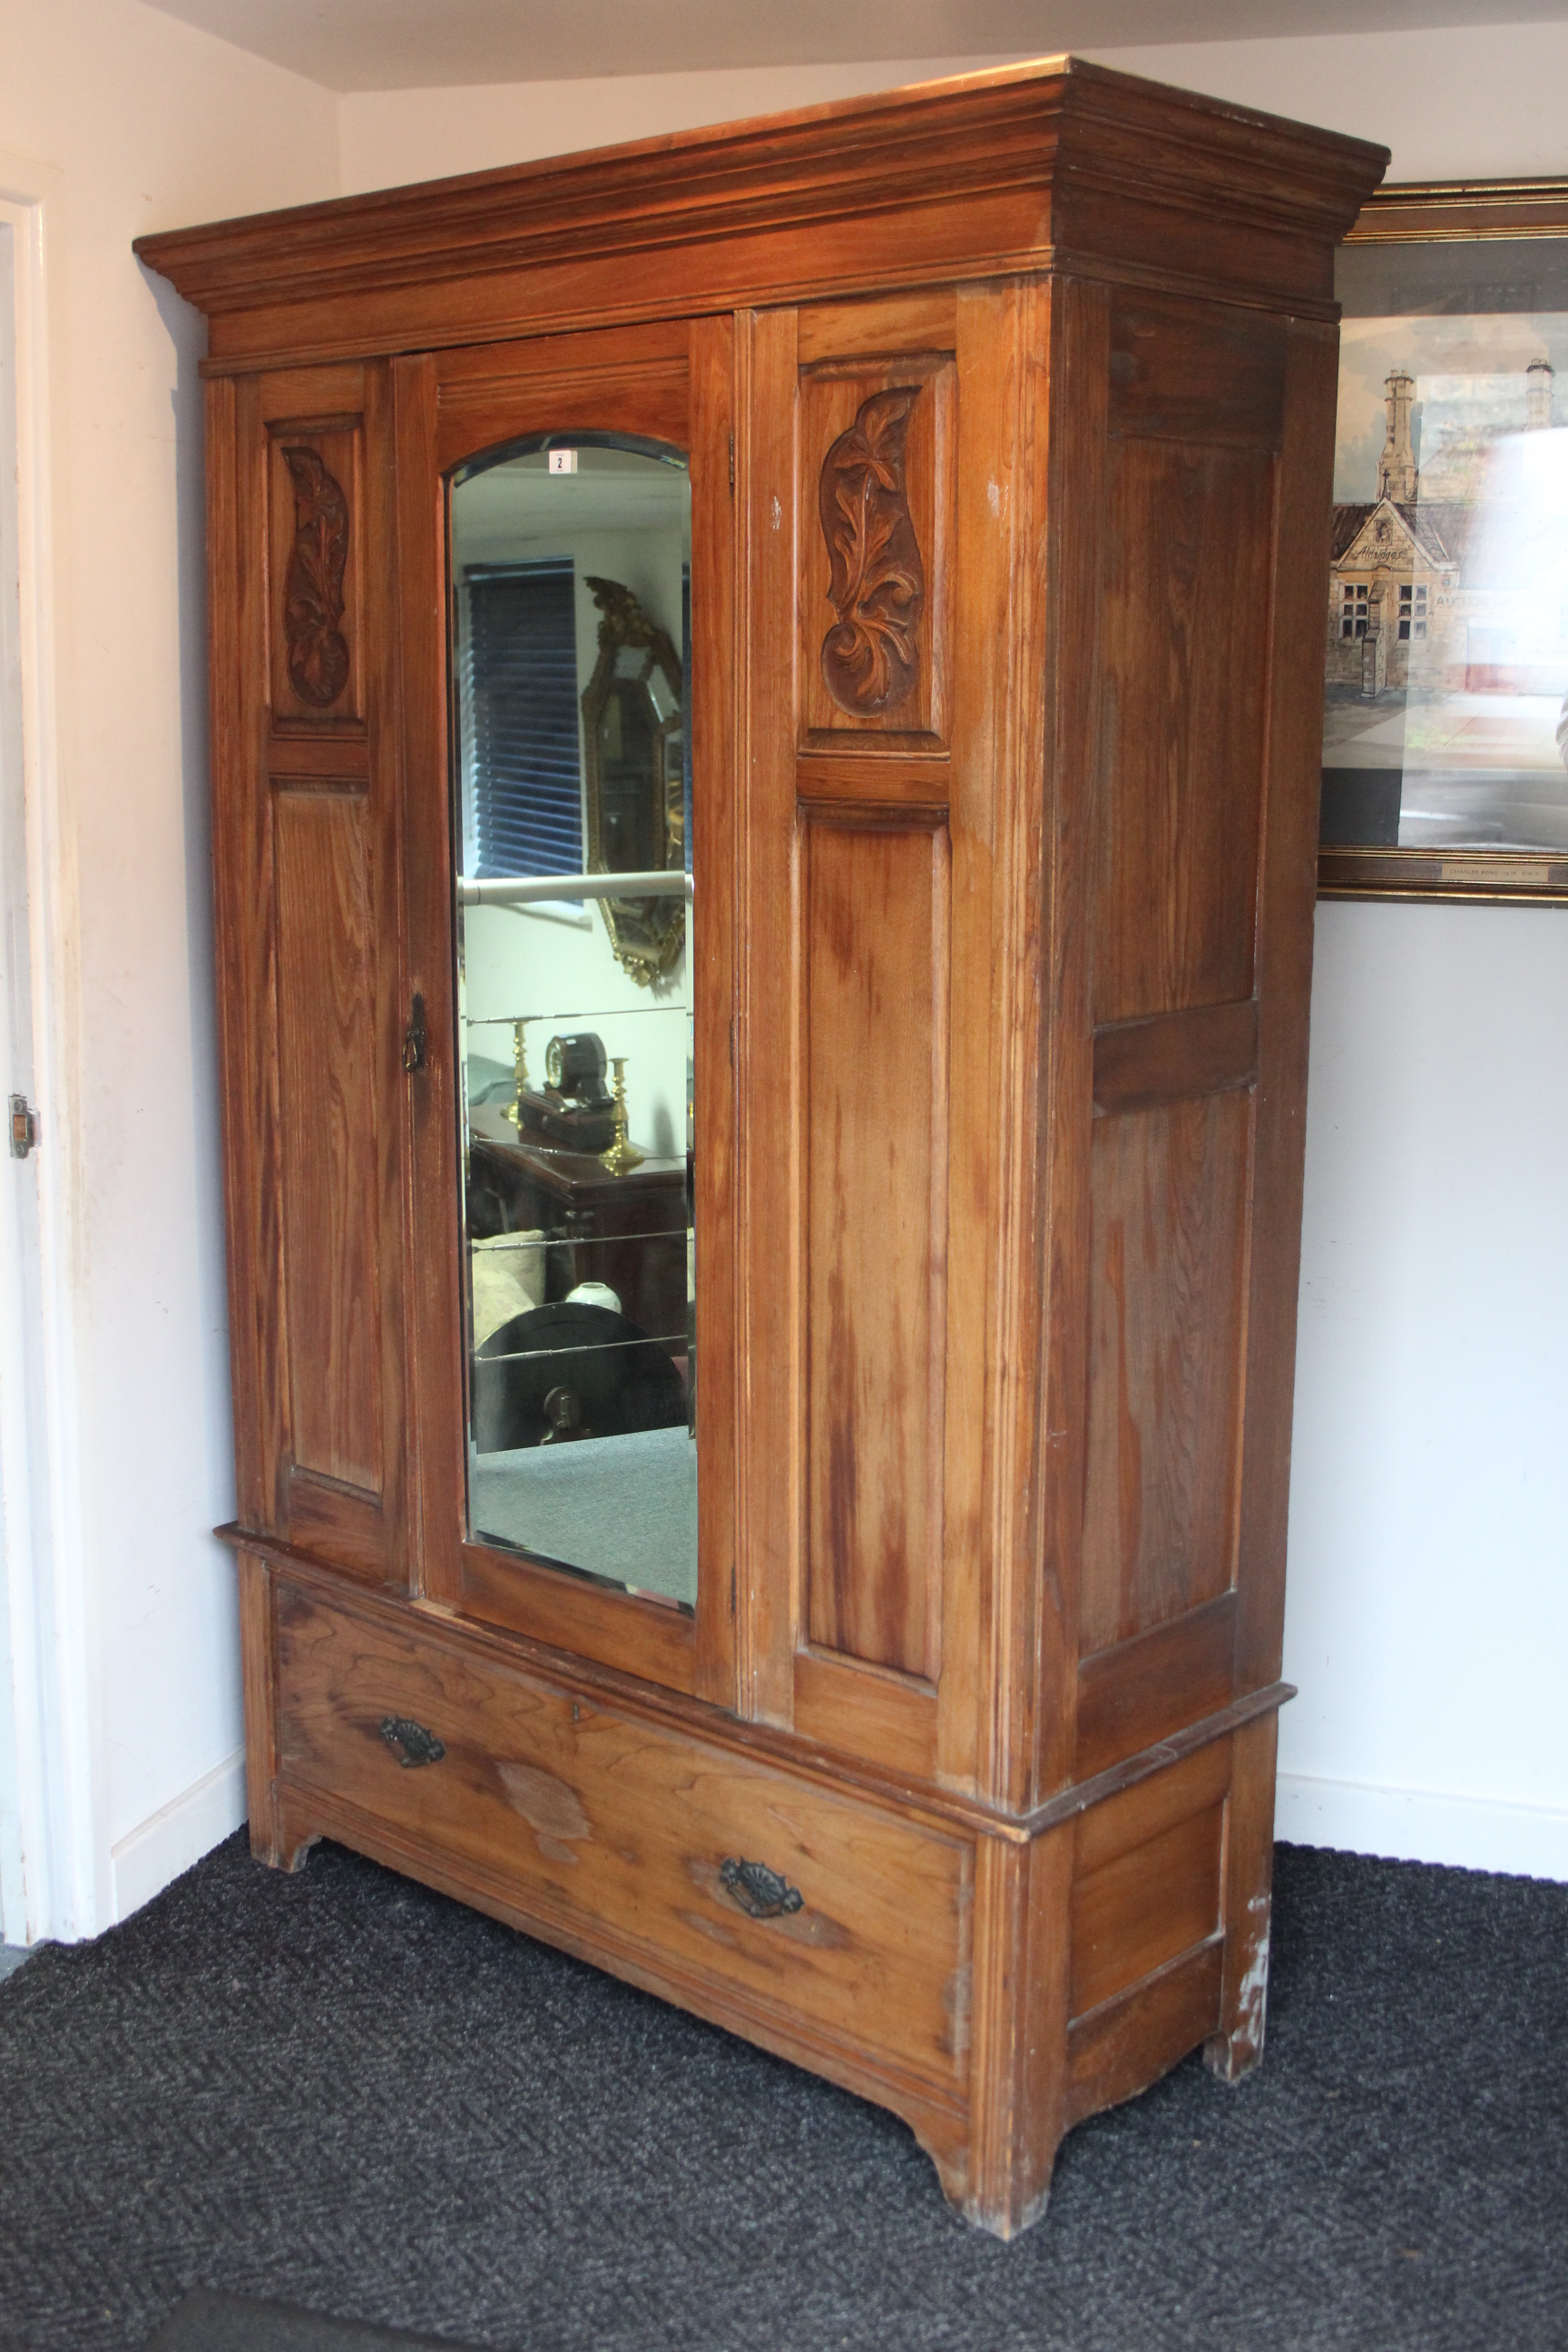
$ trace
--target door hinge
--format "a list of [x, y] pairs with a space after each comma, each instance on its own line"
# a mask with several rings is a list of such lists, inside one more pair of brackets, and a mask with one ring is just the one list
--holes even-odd
[[427, 1037], [424, 996], [416, 992], [412, 1000], [411, 1019], [404, 1038], [402, 1057], [404, 1069], [410, 1074], [426, 1066]]
[[735, 485], [735, 444], [733, 432], [730, 433], [729, 439], [729, 487], [731, 497], [733, 496]]
[[24, 1096], [13, 1093], [9, 1098], [9, 1146], [11, 1156], [18, 1160], [26, 1159], [36, 1147], [37, 1140], [37, 1116]]

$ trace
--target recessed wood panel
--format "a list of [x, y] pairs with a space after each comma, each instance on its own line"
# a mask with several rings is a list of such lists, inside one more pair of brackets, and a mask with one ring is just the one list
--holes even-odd
[[1224, 1801], [1175, 1823], [1077, 1880], [1072, 1893], [1070, 2016], [1081, 2016], [1212, 1936], [1219, 1927]]
[[947, 352], [957, 350], [957, 290], [950, 286], [851, 300], [803, 305], [798, 314], [798, 357], [801, 364], [912, 352]]
[[1103, 677], [1096, 822], [1092, 1016], [1096, 1024], [1248, 997], [1253, 992], [1255, 915], [1266, 736], [1274, 457], [1264, 451], [1115, 437], [1108, 444], [1102, 559]]
[[1093, 1116], [1099, 1118], [1251, 1085], [1258, 1076], [1258, 1013], [1255, 1000], [1238, 1003], [1204, 1007], [1101, 1028], [1095, 1033], [1093, 1060]]
[[277, 992], [283, 1155], [284, 1259], [292, 1452], [295, 1465], [375, 1493], [383, 1484], [378, 1176], [374, 1097], [378, 992], [367, 888], [365, 803], [344, 795], [289, 791], [273, 795], [273, 825], [277, 900]]
[[798, 542], [801, 569], [802, 744], [832, 746], [890, 736], [945, 742], [950, 720], [949, 614], [953, 493], [955, 366], [951, 355], [919, 351], [886, 360], [826, 362], [801, 372]]
[[1226, 306], [1164, 300], [1144, 292], [1120, 291], [1111, 312], [1108, 427], [1110, 435], [1170, 439], [1188, 444], [1279, 448], [1283, 425], [1286, 329], [1280, 319]]
[[1091, 1151], [1090, 1343], [1087, 1478], [1080, 1640], [1084, 1652], [1104, 1648], [1225, 1592], [1233, 1570], [1246, 1275], [1251, 1096], [1237, 1091], [1095, 1121]]
[[1237, 1595], [1234, 1591], [1152, 1629], [1083, 1657], [1077, 1682], [1075, 1772], [1081, 1782], [1227, 1708], [1236, 1695]]
[[[675, 357], [641, 357], [631, 352], [618, 364], [605, 363], [602, 353], [586, 356], [581, 369], [572, 369], [563, 352], [557, 368], [526, 375], [497, 368], [490, 373], [458, 373], [450, 360], [441, 365], [436, 455], [443, 470], [473, 455], [540, 434], [629, 433], [680, 449], [689, 449], [690, 428], [690, 370], [684, 348]], [[599, 345], [612, 339], [587, 336], [559, 339], [566, 346]]]
[[1079, 1815], [1074, 1826], [1074, 1883], [1087, 1881], [1110, 1864], [1163, 1835], [1166, 1831], [1222, 1802], [1230, 1790], [1232, 1738], [1222, 1734], [1182, 1758], [1100, 1801]]
[[363, 539], [363, 435], [357, 421], [271, 425], [267, 447], [269, 567], [267, 619], [271, 711], [274, 720], [333, 728], [363, 722], [365, 708], [363, 665], [359, 657]]
[[863, 1664], [801, 1647], [795, 1657], [795, 1729], [830, 1747], [852, 1746], [856, 1753], [872, 1758], [882, 1767], [929, 1780], [934, 1769], [938, 1705], [934, 1689], [904, 1675], [868, 1672]]
[[832, 824], [818, 817], [805, 826], [803, 953], [806, 1011], [803, 1084], [805, 1171], [807, 1473], [806, 1624], [814, 1644], [933, 1681], [936, 1674], [945, 1304], [945, 1043], [948, 951], [947, 830]]
[[1068, 2074], [1067, 2117], [1070, 2123], [1127, 2099], [1145, 2088], [1214, 2032], [1221, 2021], [1225, 1947], [1218, 1937], [1137, 1983], [1124, 1994], [1073, 2022], [1067, 2037]]

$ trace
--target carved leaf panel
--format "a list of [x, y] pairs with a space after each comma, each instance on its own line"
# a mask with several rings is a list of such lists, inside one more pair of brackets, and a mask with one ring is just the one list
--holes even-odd
[[916, 352], [886, 360], [828, 362], [804, 369], [801, 378], [800, 499], [802, 748], [848, 749], [847, 738], [897, 736], [900, 746], [944, 744], [949, 702], [947, 630], [952, 482], [954, 364], [945, 355]]
[[270, 688], [275, 722], [361, 723], [365, 708], [357, 647], [363, 530], [361, 510], [362, 435], [357, 420], [321, 427], [310, 424], [273, 425], [269, 437], [268, 467], [270, 575], [268, 592]]
[[828, 596], [837, 619], [821, 644], [820, 667], [831, 697], [854, 719], [891, 713], [909, 700], [921, 680], [920, 625], [926, 602], [923, 565], [910, 510], [904, 465], [908, 427], [921, 388], [910, 384], [875, 394], [863, 404], [852, 425], [837, 438], [823, 463], [818, 495], [820, 520], [831, 563]]
[[285, 583], [283, 625], [289, 680], [300, 698], [316, 709], [327, 709], [341, 697], [348, 679], [350, 662], [347, 642], [339, 625], [344, 615], [343, 583], [348, 548], [349, 511], [345, 492], [313, 448], [304, 446], [283, 449], [296, 495], [296, 532]]

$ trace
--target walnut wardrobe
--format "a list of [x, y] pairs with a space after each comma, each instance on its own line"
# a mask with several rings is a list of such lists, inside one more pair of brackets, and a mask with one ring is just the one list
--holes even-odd
[[1381, 174], [1384, 151], [1061, 59], [765, 121], [138, 240], [139, 254], [205, 312], [213, 770], [231, 1322], [250, 1823], [257, 1855], [288, 1868], [327, 1834], [744, 2034], [906, 2116], [964, 2215], [1006, 2235], [1040, 2211], [1062, 2133], [1201, 2045], [1229, 2079], [1262, 2052], [1316, 833], [1322, 579], [1337, 382], [1331, 251]]

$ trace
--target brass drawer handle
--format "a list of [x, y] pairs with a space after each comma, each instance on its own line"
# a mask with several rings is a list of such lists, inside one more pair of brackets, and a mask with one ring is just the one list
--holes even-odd
[[720, 1864], [720, 1881], [740, 1906], [754, 1918], [768, 1918], [801, 1911], [804, 1896], [780, 1874], [761, 1862], [727, 1858]]
[[387, 1716], [380, 1725], [381, 1735], [405, 1769], [411, 1769], [440, 1760], [447, 1753], [440, 1738], [411, 1719]]

